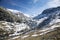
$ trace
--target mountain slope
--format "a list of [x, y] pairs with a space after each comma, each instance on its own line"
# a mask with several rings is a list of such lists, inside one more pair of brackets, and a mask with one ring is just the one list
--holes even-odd
[[[57, 23], [50, 26], [50, 27], [42, 30], [38, 30], [31, 32], [27, 34], [20, 35], [20, 37], [17, 36], [17, 37], [11, 39], [16, 40], [59, 40], [60, 38], [60, 23]], [[53, 28], [52, 29], [52, 27], [53, 27]]]
[[[25, 20], [29, 18], [27, 17], [21, 13], [20, 12], [18, 13], [19, 12], [15, 13], [11, 12], [12, 11], [7, 11], [7, 9], [5, 8], [0, 7], [0, 32], [1, 30], [0, 35], [0, 40], [5, 40], [3, 39], [9, 38], [9, 34], [11, 36], [12, 35], [13, 36], [18, 35], [27, 30], [30, 28], [28, 24], [24, 23], [24, 22], [28, 20]], [[19, 16], [18, 17], [18, 15], [19, 15]]]
[[[32, 28], [36, 27], [36, 22], [23, 14], [19, 12], [14, 12], [14, 11], [12, 12], [6, 8], [2, 8], [0, 7], [0, 28], [2, 32], [0, 32], [1, 35], [0, 38], [3, 38], [1, 40], [6, 39], [7, 38], [8, 39], [9, 37], [13, 37], [22, 34], [26, 33], [28, 31]], [[6, 33], [4, 34], [4, 33]], [[5, 38], [5, 37], [7, 37]], [[4, 31], [4, 32], [3, 31]], [[6, 36], [7, 35], [7, 36]], [[3, 37], [4, 36], [4, 37]]]
[[42, 14], [41, 14], [34, 18], [35, 19], [39, 20], [40, 22], [40, 18], [41, 19], [45, 17], [48, 17], [42, 21], [42, 22], [38, 24], [38, 28], [46, 27], [55, 23], [60, 22], [59, 19], [60, 21], [60, 7], [56, 7], [54, 8], [50, 8], [43, 11]]

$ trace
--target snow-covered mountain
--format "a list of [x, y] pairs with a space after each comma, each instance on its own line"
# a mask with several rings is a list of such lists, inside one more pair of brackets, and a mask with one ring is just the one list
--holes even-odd
[[[44, 34], [48, 33], [52, 31], [56, 31], [54, 30], [58, 27], [60, 27], [60, 7], [56, 7], [54, 8], [50, 8], [45, 10], [39, 15], [33, 18], [30, 18], [28, 17], [24, 14], [19, 11], [15, 10], [9, 9], [0, 8], [0, 29], [1, 33], [0, 34], [2, 37], [0, 38], [5, 38], [4, 39], [9, 37], [9, 38], [13, 37], [13, 40], [15, 36], [15, 39], [17, 35], [19, 38], [21, 34], [22, 36], [21, 35], [21, 39], [22, 37], [25, 38], [29, 36], [30, 38], [31, 36], [34, 37], [39, 35], [46, 35]], [[25, 34], [26, 36], [24, 36]], [[36, 34], [37, 34], [37, 35], [36, 36]], [[40, 36], [40, 37], [41, 37], [42, 36]], [[1, 39], [1, 40], [2, 40], [3, 39]]]
[[7, 9], [7, 11], [11, 11], [14, 15], [17, 15], [19, 19], [22, 19], [22, 22], [25, 23], [31, 27], [29, 28], [36, 27], [37, 26], [37, 22], [31, 18], [26, 14], [24, 14], [21, 12], [17, 10], [9, 9]]
[[[55, 23], [60, 22], [60, 7], [56, 7], [54, 8], [50, 8], [45, 10], [39, 15], [33, 18], [39, 21], [41, 21], [42, 20], [42, 22], [40, 22], [38, 26], [39, 28], [44, 27], [46, 27]], [[47, 17], [46, 18], [46, 19], [43, 18]], [[43, 20], [43, 19], [44, 19], [45, 20]], [[40, 20], [40, 19], [41, 19], [41, 20]]]

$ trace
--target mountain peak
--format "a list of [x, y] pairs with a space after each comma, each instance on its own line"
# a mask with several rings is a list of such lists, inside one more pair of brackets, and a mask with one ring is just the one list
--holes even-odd
[[58, 11], [60, 11], [60, 6], [56, 7], [50, 8], [49, 9], [45, 9], [42, 13], [35, 17], [34, 18], [34, 19], [38, 19], [49, 16], [49, 15], [53, 14]]

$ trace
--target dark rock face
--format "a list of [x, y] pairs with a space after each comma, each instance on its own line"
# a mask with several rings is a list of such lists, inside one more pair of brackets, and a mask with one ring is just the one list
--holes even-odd
[[8, 10], [4, 8], [0, 8], [0, 21], [4, 21], [11, 22], [19, 22], [19, 24], [22, 20], [22, 19], [18, 17], [18, 16], [14, 14], [10, 11], [6, 11]]
[[13, 22], [14, 21], [12, 17], [10, 15], [12, 14], [10, 14], [6, 11], [1, 8], [0, 9], [0, 21], [2, 21]]

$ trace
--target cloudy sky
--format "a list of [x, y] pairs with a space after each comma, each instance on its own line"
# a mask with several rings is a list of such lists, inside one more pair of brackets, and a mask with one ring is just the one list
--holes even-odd
[[41, 14], [42, 11], [48, 8], [60, 6], [60, 0], [0, 0], [0, 6], [7, 8], [12, 9], [16, 11], [17, 10], [21, 12], [30, 16], [35, 16], [39, 14]]

